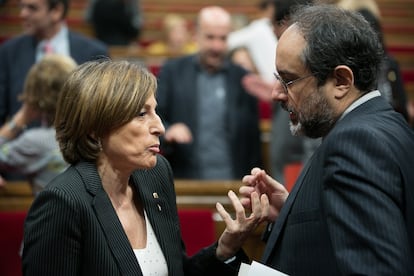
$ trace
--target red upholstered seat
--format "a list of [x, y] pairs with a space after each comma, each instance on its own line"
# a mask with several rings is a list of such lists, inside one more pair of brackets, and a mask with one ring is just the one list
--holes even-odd
[[178, 212], [179, 217], [182, 236], [184, 242], [186, 246], [187, 255], [191, 256], [199, 250], [204, 247], [211, 245], [215, 240], [215, 227], [213, 217], [213, 211], [206, 209], [179, 209]]
[[26, 216], [26, 212], [0, 212], [0, 275], [9, 276], [18, 276], [22, 275], [21, 268], [21, 258], [19, 253], [23, 238], [23, 228], [24, 220]]
[[159, 65], [148, 65], [148, 69], [150, 72], [156, 76], [158, 76], [159, 73], [161, 69], [161, 66]]
[[259, 118], [262, 119], [271, 119], [272, 113], [272, 108], [271, 103], [266, 102], [262, 101], [259, 101]]
[[304, 165], [300, 162], [296, 163], [291, 163], [285, 166], [284, 169], [284, 174], [285, 182], [284, 184], [286, 188], [289, 192], [291, 191], [300, 173], [303, 166]]
[[[21, 268], [21, 258], [19, 253], [23, 238], [23, 230], [24, 220], [26, 216], [26, 212], [0, 212], [0, 275], [9, 276], [18, 276], [22, 275]], [[215, 241], [215, 227], [213, 219], [213, 214], [211, 210], [197, 209], [179, 209], [179, 215], [180, 225], [183, 239], [186, 246], [187, 254], [191, 256], [203, 247], [210, 245]]]

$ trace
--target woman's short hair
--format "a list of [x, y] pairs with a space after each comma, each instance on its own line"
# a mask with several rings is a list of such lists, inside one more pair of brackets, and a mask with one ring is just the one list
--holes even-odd
[[71, 57], [62, 55], [52, 54], [48, 54], [37, 63], [31, 67], [25, 80], [23, 93], [19, 97], [20, 100], [36, 109], [45, 115], [50, 125], [53, 121], [56, 109], [56, 103], [61, 89], [69, 75], [77, 66], [76, 62]]
[[139, 65], [125, 61], [113, 61], [109, 59], [91, 61], [80, 65], [70, 76], [64, 86], [58, 102], [56, 117], [55, 121], [56, 135], [64, 159], [72, 165], [82, 160], [95, 162], [101, 149], [100, 138], [129, 122], [139, 114], [148, 98], [156, 92], [156, 78], [143, 67]]

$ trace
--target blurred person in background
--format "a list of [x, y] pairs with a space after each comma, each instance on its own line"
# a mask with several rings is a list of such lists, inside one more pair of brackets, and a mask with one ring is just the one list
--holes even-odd
[[273, 32], [272, 23], [271, 19], [275, 11], [274, 0], [261, 0], [258, 5], [260, 12], [259, 18], [252, 20], [248, 25], [241, 28], [230, 33], [228, 37], [228, 46], [229, 50], [240, 47], [246, 47], [250, 54], [259, 74], [264, 81], [270, 84], [274, 84], [273, 71], [274, 73], [274, 68], [275, 48], [277, 43], [277, 39]]
[[[53, 126], [53, 122], [56, 110], [56, 104], [61, 88], [69, 75], [77, 66], [74, 60], [67, 56], [52, 54], [48, 54], [40, 61], [32, 66], [25, 81], [23, 93], [18, 98], [24, 103], [17, 113], [15, 113], [12, 119], [0, 128], [0, 172], [17, 172], [25, 175], [31, 185], [34, 196], [43, 189], [54, 177], [60, 173], [67, 167], [67, 163], [63, 160], [55, 136], [55, 130]], [[41, 121], [41, 126], [25, 129], [32, 121]]]
[[197, 53], [168, 61], [161, 69], [158, 80], [158, 90], [157, 94], [159, 114], [165, 124], [166, 133], [161, 145], [164, 154], [169, 160], [176, 178], [209, 179], [236, 179], [249, 172], [251, 167], [262, 163], [258, 104], [257, 99], [247, 93], [240, 80], [249, 72], [230, 61], [228, 57], [227, 38], [231, 30], [231, 16], [226, 10], [217, 6], [209, 6], [202, 9], [199, 13], [196, 30], [196, 39], [198, 46]]
[[52, 53], [66, 55], [71, 57], [79, 64], [95, 58], [99, 56], [108, 56], [107, 47], [98, 41], [86, 37], [70, 30], [66, 24], [65, 19], [69, 10], [69, 0], [21, 0], [19, 5], [24, 33], [14, 38], [12, 38], [0, 45], [0, 123], [4, 123], [9, 118], [20, 108], [21, 104], [18, 100], [18, 95], [22, 93], [23, 89], [23, 84], [27, 74], [32, 65], [40, 60], [47, 53]]
[[137, 43], [143, 26], [143, 16], [139, 0], [90, 0], [89, 5], [86, 11], [86, 21], [92, 25], [96, 37], [107, 45], [132, 45]]
[[[86, 37], [69, 29], [66, 23], [66, 17], [69, 11], [70, 0], [19, 0], [20, 16], [24, 33], [8, 40], [0, 45], [0, 125], [9, 120], [18, 111], [22, 104], [18, 100], [18, 95], [22, 93], [24, 81], [28, 72], [32, 65], [42, 59], [45, 54], [52, 53], [70, 56], [79, 64], [97, 57], [108, 56], [108, 50], [106, 46], [97, 40]], [[3, 175], [8, 180], [24, 179], [22, 175], [8, 173]], [[34, 122], [27, 127], [39, 125], [40, 122]]]
[[398, 62], [387, 50], [384, 39], [381, 23], [381, 17], [379, 8], [375, 0], [340, 0], [337, 4], [339, 7], [358, 12], [368, 21], [378, 35], [382, 47], [384, 51], [384, 55], [378, 75], [378, 89], [381, 93], [394, 108], [398, 112], [402, 114], [406, 120], [408, 120], [407, 105], [407, 97]]
[[197, 46], [195, 42], [190, 28], [186, 19], [182, 16], [174, 13], [170, 13], [165, 16], [162, 22], [162, 30], [163, 28], [164, 39], [160, 41], [156, 41], [152, 43], [146, 48], [146, 52], [152, 55], [173, 55], [173, 56], [190, 54], [196, 52]]

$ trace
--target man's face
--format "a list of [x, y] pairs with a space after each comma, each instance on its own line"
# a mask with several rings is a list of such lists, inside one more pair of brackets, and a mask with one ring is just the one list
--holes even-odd
[[227, 52], [227, 38], [229, 33], [231, 29], [230, 24], [222, 22], [211, 22], [208, 20], [202, 20], [198, 26], [197, 39], [198, 44], [201, 63], [210, 68], [214, 70], [219, 68], [222, 64]]
[[304, 135], [315, 138], [326, 135], [329, 130], [332, 126], [335, 120], [335, 115], [334, 108], [331, 103], [328, 96], [330, 92], [325, 85], [318, 87], [317, 78], [305, 66], [302, 56], [303, 49], [306, 45], [306, 41], [296, 27], [294, 26], [285, 31], [278, 42], [276, 57], [276, 66], [278, 73], [285, 83], [297, 80], [297, 81], [287, 86], [287, 94], [282, 83], [278, 81], [275, 86], [272, 92], [272, 98], [276, 101], [280, 101], [283, 108], [289, 112], [291, 131], [293, 135]]
[[47, 36], [55, 29], [56, 25], [60, 20], [61, 13], [61, 9], [49, 9], [48, 5], [47, 0], [20, 0], [20, 17], [22, 20], [24, 31], [28, 34], [33, 35], [41, 39], [48, 38]]
[[284, 31], [288, 28], [290, 23], [286, 20], [281, 20], [283, 21], [273, 22], [272, 23], [273, 29], [273, 33], [274, 33], [277, 39], [281, 39], [280, 38]]

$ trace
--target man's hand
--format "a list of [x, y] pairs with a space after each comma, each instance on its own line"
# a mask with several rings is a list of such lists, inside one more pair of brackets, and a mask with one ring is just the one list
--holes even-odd
[[243, 77], [242, 82], [243, 86], [249, 94], [250, 94], [255, 97], [264, 102], [271, 102], [272, 100], [271, 94], [273, 88], [273, 84], [265, 82], [259, 75], [251, 73]]
[[239, 192], [242, 198], [240, 200], [245, 209], [251, 209], [253, 204], [251, 200], [253, 192], [261, 195], [266, 195], [269, 200], [270, 205], [267, 220], [271, 222], [275, 221], [279, 214], [280, 210], [284, 204], [289, 194], [285, 187], [267, 174], [265, 171], [259, 168], [255, 168], [251, 170], [251, 174], [243, 177], [242, 182], [246, 185], [239, 188]]
[[185, 124], [181, 123], [177, 123], [172, 125], [166, 130], [165, 136], [164, 134], [165, 141], [169, 142], [170, 143], [191, 143], [193, 139], [191, 131]]

